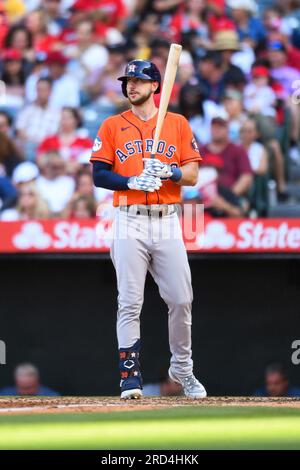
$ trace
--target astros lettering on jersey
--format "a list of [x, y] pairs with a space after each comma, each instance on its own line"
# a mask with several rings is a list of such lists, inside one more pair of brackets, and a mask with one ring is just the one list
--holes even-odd
[[[143, 158], [150, 158], [157, 117], [157, 114], [148, 121], [142, 121], [129, 110], [118, 115], [110, 117], [104, 121], [99, 130], [95, 140], [91, 158], [91, 161], [101, 161], [112, 165], [112, 171], [124, 176], [133, 176], [141, 174], [144, 168]], [[198, 147], [187, 120], [181, 115], [167, 112], [161, 133], [156, 156], [159, 160], [170, 165], [179, 167], [191, 162], [197, 162], [201, 161]], [[127, 204], [172, 204], [179, 203], [181, 199], [180, 195], [181, 191], [180, 186], [169, 180], [165, 180], [159, 191], [152, 193], [133, 190], [114, 192], [114, 206], [118, 206], [120, 197], [127, 198]]]

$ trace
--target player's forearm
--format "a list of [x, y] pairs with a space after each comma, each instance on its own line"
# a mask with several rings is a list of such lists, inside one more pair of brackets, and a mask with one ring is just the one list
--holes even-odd
[[197, 162], [191, 162], [179, 168], [182, 174], [182, 175], [179, 181], [175, 182], [179, 185], [184, 186], [193, 186], [197, 184], [198, 178], [199, 169], [198, 164]]
[[93, 178], [95, 187], [100, 187], [111, 190], [128, 190], [128, 183], [129, 177], [123, 176], [111, 171], [111, 165], [98, 161], [100, 162], [93, 162]]

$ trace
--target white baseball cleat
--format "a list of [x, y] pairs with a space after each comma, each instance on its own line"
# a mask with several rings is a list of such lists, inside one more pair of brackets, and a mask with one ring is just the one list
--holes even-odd
[[120, 399], [138, 399], [142, 397], [142, 393], [141, 389], [137, 388], [135, 389], [134, 389], [122, 391]]
[[199, 399], [203, 398], [207, 396], [207, 393], [204, 387], [196, 378], [193, 374], [190, 375], [183, 378], [176, 377], [169, 369], [169, 377], [175, 382], [181, 384], [182, 388], [183, 388], [184, 394], [187, 397], [195, 399]]

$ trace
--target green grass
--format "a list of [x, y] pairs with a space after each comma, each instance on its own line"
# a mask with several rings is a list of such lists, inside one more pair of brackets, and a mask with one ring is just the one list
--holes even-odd
[[192, 406], [152, 411], [143, 411], [82, 414], [49, 414], [14, 416], [0, 416], [0, 449], [156, 449], [300, 449], [300, 409], [261, 407], [223, 407], [196, 407]]

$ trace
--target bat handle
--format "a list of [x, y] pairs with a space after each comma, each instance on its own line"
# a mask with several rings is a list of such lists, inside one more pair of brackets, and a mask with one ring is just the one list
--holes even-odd
[[153, 153], [151, 153], [150, 157], [151, 159], [155, 159], [155, 154]]

